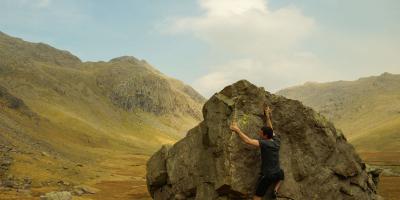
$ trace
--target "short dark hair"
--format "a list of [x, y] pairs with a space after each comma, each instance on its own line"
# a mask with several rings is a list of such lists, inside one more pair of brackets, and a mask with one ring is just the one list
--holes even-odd
[[264, 136], [267, 136], [268, 140], [269, 139], [273, 137], [273, 130], [272, 128], [267, 126], [263, 126], [261, 129], [263, 133]]

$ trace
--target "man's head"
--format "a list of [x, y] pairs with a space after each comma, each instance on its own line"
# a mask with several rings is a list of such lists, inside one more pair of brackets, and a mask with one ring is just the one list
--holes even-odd
[[267, 126], [263, 126], [260, 130], [259, 134], [261, 134], [259, 135], [268, 139], [271, 139], [273, 136], [273, 130], [272, 128]]

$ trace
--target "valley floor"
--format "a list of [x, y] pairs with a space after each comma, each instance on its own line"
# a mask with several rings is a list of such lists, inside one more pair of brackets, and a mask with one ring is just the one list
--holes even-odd
[[360, 152], [360, 156], [369, 164], [384, 169], [384, 171], [381, 175], [380, 180], [378, 187], [378, 193], [383, 196], [385, 200], [398, 200], [400, 196], [400, 187], [399, 189], [400, 181], [400, 152]]
[[[73, 200], [112, 200], [116, 199], [123, 200], [130, 200], [134, 199], [143, 200], [151, 199], [147, 191], [145, 175], [145, 167], [148, 156], [130, 154], [132, 155], [124, 155], [117, 157], [113, 157], [98, 164], [97, 170], [103, 174], [103, 175], [84, 184], [86, 185], [100, 190], [94, 194], [87, 194], [80, 196], [74, 196]], [[21, 191], [6, 189], [0, 189], [0, 199], [15, 200], [35, 200], [45, 193], [58, 190], [56, 187], [44, 187], [40, 188], [31, 188], [31, 190]]]
[[[116, 199], [123, 200], [133, 200], [131, 199], [146, 200], [151, 199], [148, 193], [146, 186], [145, 172], [146, 168], [146, 162], [149, 157], [147, 155], [127, 154], [124, 155], [114, 156], [102, 162], [98, 163], [97, 167], [92, 169], [102, 174], [95, 179], [89, 181], [83, 184], [100, 190], [94, 194], [87, 194], [80, 196], [74, 196], [73, 200], [112, 200]], [[400, 152], [385, 153], [369, 152], [361, 152], [360, 155], [368, 163], [372, 165], [384, 168], [385, 170], [381, 177], [378, 190], [380, 195], [384, 197], [387, 200], [396, 200], [400, 195], [400, 191], [398, 187], [400, 184]], [[40, 188], [31, 188], [31, 190], [20, 190], [0, 189], [0, 199], [19, 200], [33, 200], [46, 193], [57, 190], [57, 187], [42, 187]]]
[[110, 170], [112, 172], [111, 176], [105, 178], [101, 180], [94, 181], [91, 185], [96, 188], [100, 189], [100, 191], [94, 195], [88, 198], [95, 199], [99, 199], [110, 200], [115, 199], [128, 200], [136, 199], [140, 200], [151, 199], [148, 193], [147, 189], [145, 176], [146, 174], [146, 164], [148, 157], [141, 155], [125, 155], [127, 156], [122, 156], [114, 160], [109, 160], [102, 163], [106, 170]]
[[400, 191], [399, 187], [400, 183], [400, 177], [398, 176], [382, 176], [380, 180], [378, 191], [379, 194], [384, 197], [385, 200], [398, 200], [398, 199], [400, 196]]

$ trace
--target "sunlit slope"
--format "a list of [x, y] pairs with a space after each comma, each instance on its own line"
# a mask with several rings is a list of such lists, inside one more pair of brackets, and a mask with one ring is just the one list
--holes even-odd
[[[187, 123], [172, 124], [168, 122], [163, 123], [165, 119], [170, 119], [170, 115], [178, 121], [194, 123], [202, 118], [200, 110], [204, 99], [190, 87], [178, 81], [165, 76], [152, 67], [145, 61], [140, 61], [133, 57], [123, 57], [114, 59], [109, 62], [89, 62], [83, 63], [76, 57], [67, 52], [58, 50], [45, 44], [29, 43], [0, 33], [0, 84], [9, 90], [12, 94], [21, 99], [34, 111], [54, 121], [69, 121], [95, 130], [127, 133], [133, 131], [140, 132], [147, 124], [172, 133], [185, 132], [179, 128], [188, 126]], [[137, 133], [136, 136], [145, 136]]]
[[355, 145], [358, 150], [373, 151], [400, 151], [400, 75], [385, 73], [383, 75], [364, 78], [354, 81], [340, 81], [328, 83], [307, 83], [303, 85], [290, 88], [278, 92], [278, 94], [294, 99], [300, 100], [305, 104], [319, 111], [335, 123], [336, 126], [343, 130], [348, 139]]
[[[13, 158], [19, 162], [13, 162], [10, 168], [10, 173], [22, 177], [26, 176], [34, 178], [38, 182], [62, 177], [74, 181], [96, 177], [97, 171], [95, 163], [105, 158], [128, 153], [149, 155], [162, 144], [176, 142], [189, 127], [194, 126], [201, 118], [201, 107], [205, 99], [190, 87], [177, 80], [167, 77], [146, 62], [132, 57], [120, 57], [107, 62], [82, 62], [74, 55], [41, 43], [31, 43], [0, 33], [0, 86], [4, 94], [0, 99], [3, 103], [0, 112], [0, 143], [16, 149], [11, 153]], [[23, 109], [9, 106], [10, 98], [21, 102]], [[80, 162], [85, 167], [76, 167]]]

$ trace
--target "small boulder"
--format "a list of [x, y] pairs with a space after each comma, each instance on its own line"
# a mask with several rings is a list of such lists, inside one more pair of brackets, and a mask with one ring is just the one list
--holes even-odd
[[74, 194], [79, 196], [85, 194], [94, 194], [100, 191], [99, 190], [99, 189], [84, 185], [78, 185], [80, 186], [75, 186], [73, 192]]
[[64, 191], [60, 192], [53, 192], [47, 193], [44, 195], [40, 196], [40, 200], [72, 200], [72, 196], [70, 192]]
[[11, 188], [14, 187], [15, 183], [13, 180], [9, 179], [7, 181], [6, 179], [3, 183], [4, 186], [7, 187]]
[[45, 152], [41, 152], [41, 155], [45, 157], [49, 157], [49, 154]]

